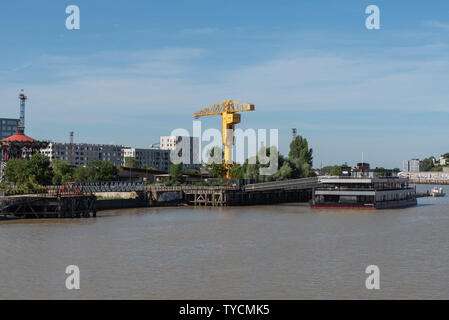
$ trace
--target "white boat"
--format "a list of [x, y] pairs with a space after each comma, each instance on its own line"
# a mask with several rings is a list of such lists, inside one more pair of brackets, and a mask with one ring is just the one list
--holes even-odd
[[433, 197], [441, 197], [445, 196], [445, 193], [443, 192], [443, 188], [434, 187], [430, 192], [430, 195]]

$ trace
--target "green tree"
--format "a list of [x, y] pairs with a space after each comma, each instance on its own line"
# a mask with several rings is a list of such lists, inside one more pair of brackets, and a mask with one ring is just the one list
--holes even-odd
[[27, 170], [29, 175], [34, 177], [35, 182], [41, 185], [46, 185], [51, 184], [53, 176], [53, 171], [50, 166], [50, 162], [49, 158], [42, 154], [38, 153], [32, 155], [30, 159], [27, 164], [28, 170]]
[[338, 176], [342, 175], [342, 166], [335, 165], [330, 172], [330, 175], [334, 176]]
[[230, 172], [231, 178], [232, 179], [243, 179], [244, 177], [244, 173], [243, 166], [237, 163], [233, 166], [232, 167]]
[[182, 183], [183, 181], [183, 171], [184, 171], [182, 163], [178, 164], [171, 164], [170, 166], [170, 170], [169, 174], [170, 178], [170, 183], [176, 185], [178, 185]]
[[66, 184], [72, 179], [74, 172], [74, 170], [67, 162], [59, 160], [60, 159], [56, 159], [52, 161], [53, 166], [53, 170], [54, 174], [53, 176], [52, 183], [56, 185]]
[[288, 179], [291, 177], [293, 170], [290, 165], [289, 162], [284, 162], [283, 164], [275, 175], [274, 178], [274, 180], [283, 180]]
[[313, 157], [313, 150], [310, 148], [309, 150], [307, 139], [302, 137], [303, 136], [296, 136], [296, 138], [290, 143], [289, 159], [300, 159], [304, 162], [308, 164], [312, 167]]
[[76, 182], [85, 182], [89, 180], [89, 171], [86, 167], [82, 166], [79, 166], [75, 168], [73, 173], [73, 177]]
[[130, 168], [139, 168], [139, 161], [134, 157], [126, 157], [124, 163], [125, 161], [125, 167]]
[[87, 168], [88, 176], [89, 181], [110, 181], [117, 180], [119, 171], [117, 167], [111, 162], [103, 161], [97, 159], [93, 159], [89, 164]]
[[424, 159], [420, 163], [420, 171], [424, 171], [425, 172], [430, 171], [434, 168], [433, 159], [432, 157]]
[[[209, 152], [209, 156], [207, 160], [206, 166], [206, 170], [208, 171], [210, 177], [214, 178], [221, 177], [225, 177], [226, 175], [226, 169], [222, 166], [223, 153], [222, 149], [217, 146], [212, 148]], [[219, 156], [221, 153], [221, 157]]]
[[5, 177], [8, 182], [12, 182], [18, 184], [24, 183], [30, 179], [28, 172], [28, 165], [27, 167], [28, 160], [25, 160], [13, 158], [6, 163], [5, 173]]

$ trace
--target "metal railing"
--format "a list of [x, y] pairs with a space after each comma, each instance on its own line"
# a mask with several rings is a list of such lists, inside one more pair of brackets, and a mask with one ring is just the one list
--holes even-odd
[[252, 184], [245, 185], [244, 188], [245, 191], [265, 190], [286, 189], [291, 189], [297, 187], [308, 187], [311, 185], [319, 185], [318, 177], [313, 177], [311, 178], [305, 178], [286, 180], [269, 182]]

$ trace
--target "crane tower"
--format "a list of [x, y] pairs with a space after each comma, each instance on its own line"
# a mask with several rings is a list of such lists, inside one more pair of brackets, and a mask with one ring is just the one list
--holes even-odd
[[25, 96], [24, 91], [22, 88], [19, 95], [20, 105], [20, 117], [18, 129], [18, 132], [22, 132], [23, 134], [25, 127], [25, 101], [27, 100], [27, 96]]
[[232, 156], [232, 150], [234, 142], [234, 133], [235, 125], [241, 122], [241, 117], [240, 112], [251, 111], [255, 111], [255, 106], [252, 104], [244, 103], [232, 100], [226, 100], [220, 103], [217, 103], [211, 106], [204, 108], [193, 114], [195, 118], [202, 116], [217, 115], [221, 115], [222, 121], [222, 133], [224, 152], [223, 166], [226, 170], [226, 178], [230, 179], [230, 171], [233, 165]]

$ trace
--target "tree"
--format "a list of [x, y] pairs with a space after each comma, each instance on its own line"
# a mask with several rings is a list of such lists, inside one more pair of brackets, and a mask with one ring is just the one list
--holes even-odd
[[[206, 169], [208, 172], [210, 177], [214, 178], [221, 177], [225, 177], [226, 175], [226, 169], [223, 165], [222, 162], [223, 156], [223, 152], [221, 148], [217, 146], [212, 148], [209, 152], [209, 157], [207, 160]], [[221, 153], [221, 157], [217, 156]]]
[[8, 182], [12, 182], [18, 184], [24, 183], [30, 179], [28, 172], [27, 160], [24, 160], [13, 158], [6, 163], [5, 173], [5, 177]]
[[333, 165], [332, 171], [331, 169], [330, 175], [334, 176], [338, 176], [342, 175], [342, 166], [335, 165], [334, 167]]
[[54, 159], [52, 165], [53, 163], [53, 171], [54, 175], [53, 176], [52, 183], [56, 185], [66, 184], [67, 183], [72, 179], [74, 172], [73, 168], [66, 162], [58, 159]]
[[237, 163], [233, 166], [232, 167], [230, 172], [231, 178], [232, 179], [243, 179], [244, 177], [244, 173], [243, 166]]
[[420, 163], [420, 171], [422, 171], [426, 172], [431, 171], [434, 167], [433, 161], [432, 157], [424, 159]]
[[313, 150], [310, 148], [309, 150], [307, 139], [302, 137], [303, 136], [296, 136], [296, 138], [290, 143], [289, 159], [300, 159], [311, 166], [312, 167], [313, 158], [312, 153], [313, 155]]
[[27, 164], [28, 170], [27, 170], [29, 175], [34, 177], [34, 181], [41, 185], [46, 185], [51, 184], [53, 176], [53, 171], [50, 167], [50, 162], [49, 158], [42, 154], [38, 153], [32, 155], [30, 159]]
[[117, 180], [118, 173], [119, 171], [117, 167], [111, 162], [103, 161], [96, 159], [90, 162], [87, 168], [88, 176], [89, 181], [110, 181]]
[[169, 172], [170, 178], [170, 183], [177, 185], [181, 184], [183, 181], [183, 167], [182, 163], [178, 164], [171, 164], [170, 167], [170, 174]]
[[82, 166], [78, 166], [80, 167], [75, 168], [73, 173], [73, 177], [76, 182], [85, 182], [89, 180], [89, 172], [87, 168]]
[[132, 157], [126, 157], [124, 163], [125, 163], [125, 167], [130, 168], [139, 168], [139, 162], [136, 158]]
[[293, 170], [288, 162], [284, 162], [284, 164], [283, 164], [275, 175], [274, 180], [284, 180], [290, 178], [292, 174]]

